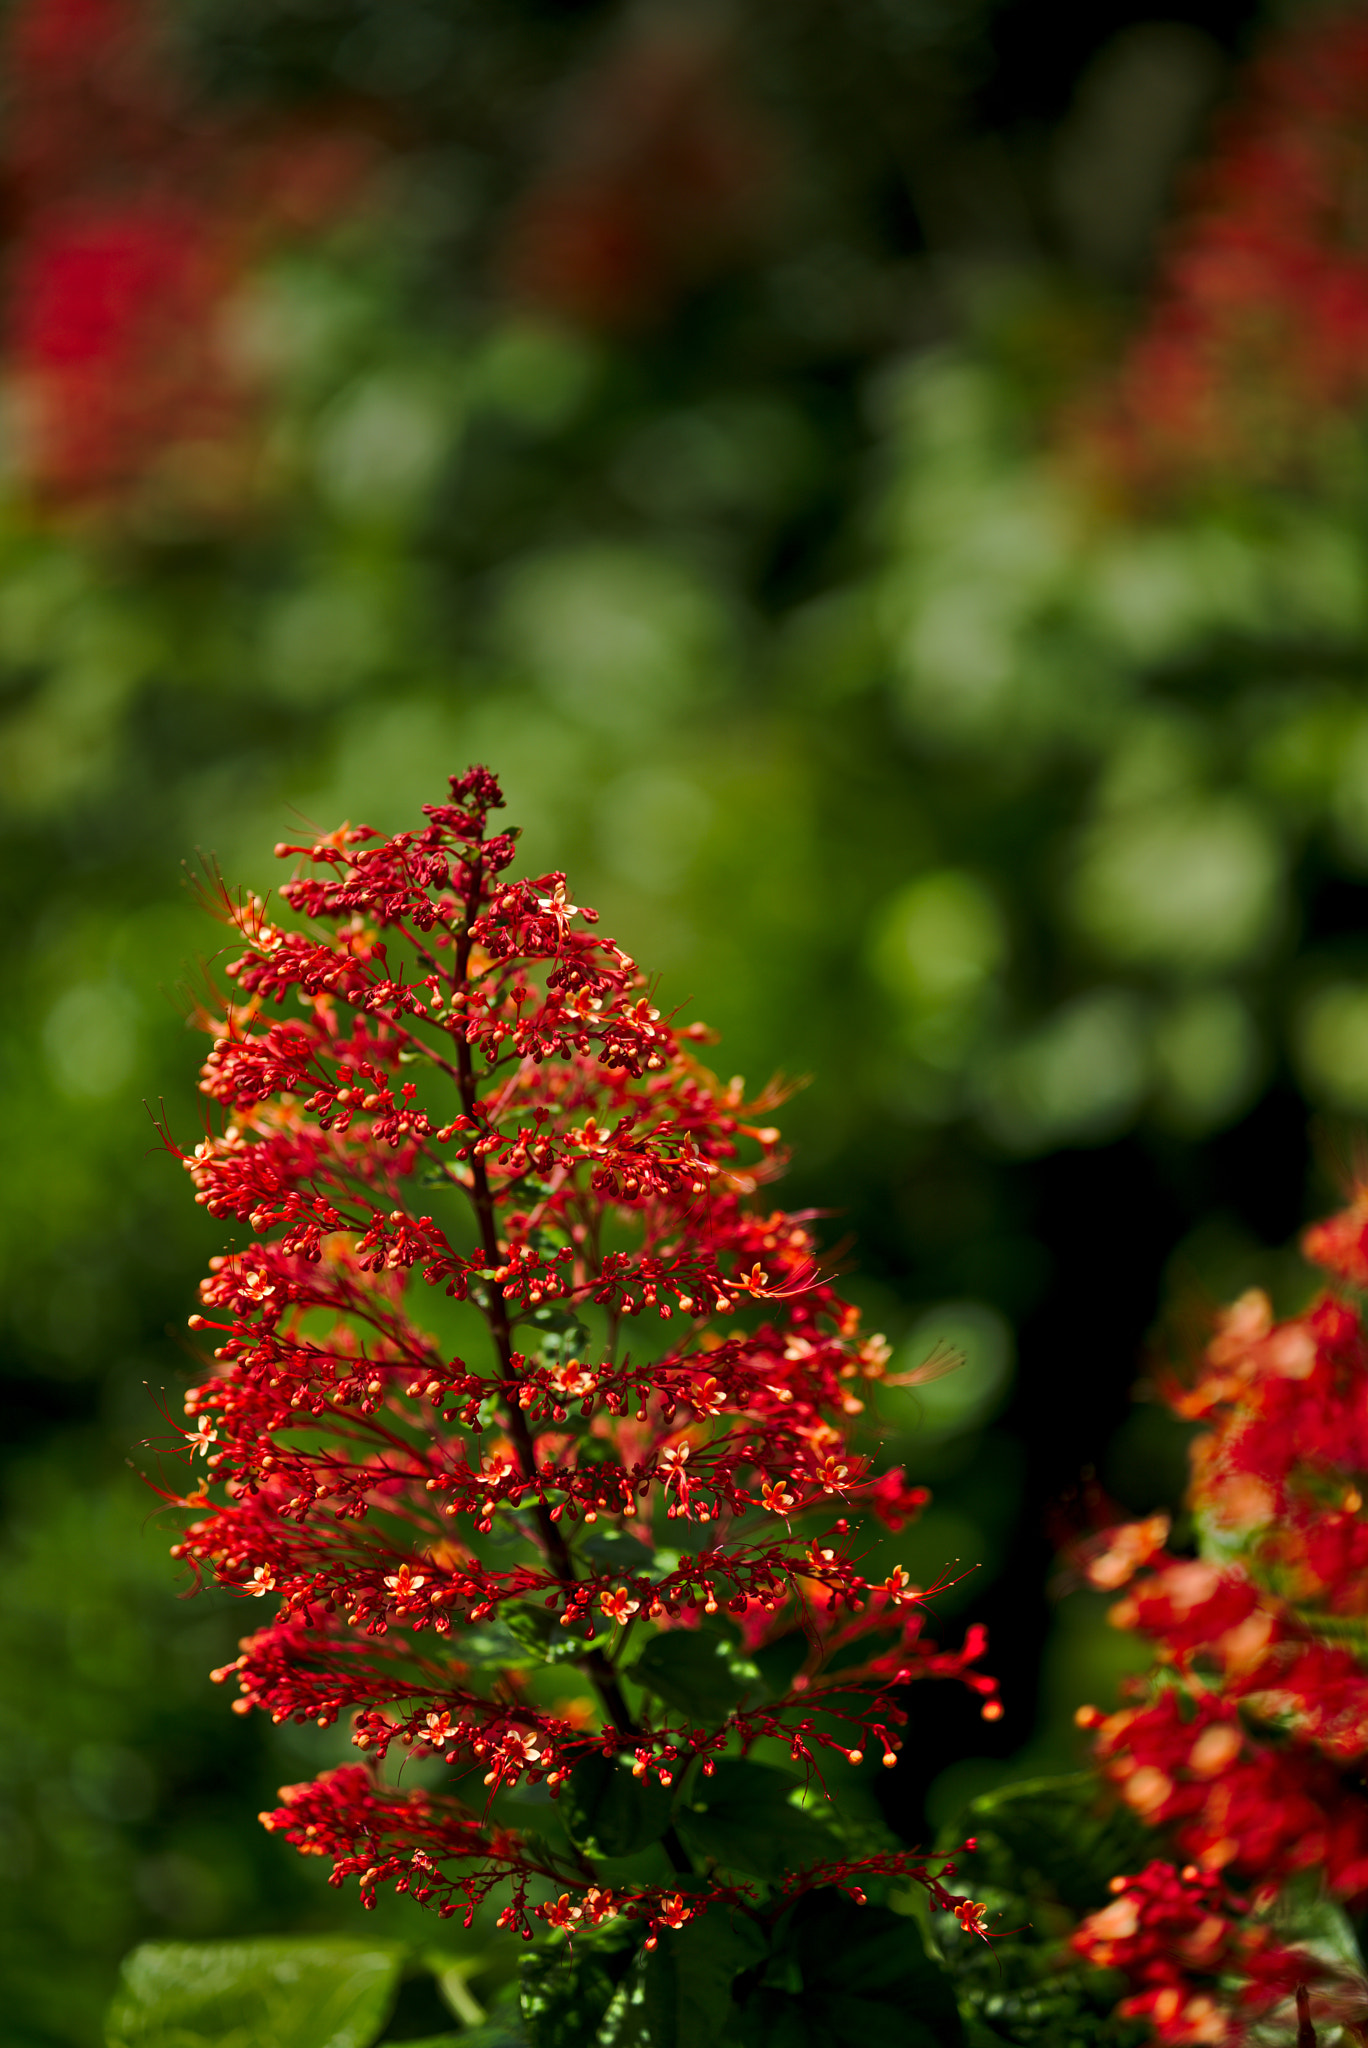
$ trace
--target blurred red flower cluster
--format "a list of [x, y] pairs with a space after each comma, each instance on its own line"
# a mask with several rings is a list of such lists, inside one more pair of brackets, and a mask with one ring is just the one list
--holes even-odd
[[157, 0], [21, 0], [8, 19], [4, 55], [9, 91], [5, 159], [13, 238], [9, 249], [4, 359], [15, 461], [26, 486], [47, 503], [84, 507], [119, 500], [138, 488], [195, 514], [218, 516], [241, 501], [253, 452], [251, 379], [230, 346], [225, 313], [252, 263], [284, 236], [318, 227], [355, 196], [372, 152], [360, 131], [300, 122], [272, 129], [215, 111], [196, 90], [174, 47], [174, 18]]
[[1239, 2021], [1214, 1990], [1220, 1978], [1241, 1980], [1239, 2001], [1255, 2017], [1294, 1994], [1308, 1974], [1307, 1958], [1275, 1941], [1269, 1928], [1232, 1915], [1248, 1911], [1248, 1901], [1232, 1899], [1219, 1879], [1191, 1864], [1180, 1870], [1157, 1859], [1134, 1877], [1113, 1879], [1114, 1903], [1091, 1915], [1075, 1939], [1075, 1947], [1095, 1965], [1124, 1972], [1136, 1987], [1121, 2008], [1127, 2015], [1148, 2020], [1159, 2040], [1175, 2044], [1229, 2043], [1239, 2038]]
[[1213, 154], [1195, 178], [1162, 260], [1151, 309], [1110, 390], [1086, 410], [1083, 445], [1108, 477], [1143, 491], [1178, 484], [1278, 476], [1303, 468], [1322, 431], [1368, 397], [1368, 18], [1355, 10], [1314, 15], [1274, 38], [1218, 132]]
[[[1276, 1322], [1265, 1294], [1252, 1290], [1223, 1315], [1193, 1383], [1167, 1382], [1164, 1396], [1177, 1415], [1207, 1425], [1192, 1442], [1190, 1506], [1199, 1555], [1172, 1554], [1166, 1516], [1114, 1529], [1085, 1547], [1080, 1559], [1094, 1586], [1125, 1591], [1111, 1614], [1116, 1626], [1145, 1634], [1155, 1646], [1155, 1669], [1116, 1713], [1080, 1710], [1081, 1724], [1095, 1729], [1098, 1766], [1133, 1812], [1166, 1836], [1191, 1867], [1179, 1880], [1168, 1865], [1118, 1883], [1119, 1902], [1085, 1921], [1076, 1943], [1093, 1960], [1128, 1970], [1138, 1987], [1126, 2010], [1147, 2013], [1164, 2042], [1230, 2041], [1298, 1981], [1319, 1980], [1318, 2007], [1341, 2024], [1368, 2025], [1368, 1983], [1278, 1945], [1266, 1916], [1307, 1884], [1358, 1910], [1368, 1898], [1368, 1574], [1368, 1520], [1362, 1485], [1368, 1466], [1368, 1341], [1359, 1304], [1331, 1287], [1299, 1315]], [[1368, 1196], [1360, 1192], [1346, 1212], [1308, 1231], [1304, 1249], [1339, 1282], [1360, 1288], [1368, 1277]], [[1217, 1880], [1228, 1875], [1251, 1899], [1223, 1894]]]

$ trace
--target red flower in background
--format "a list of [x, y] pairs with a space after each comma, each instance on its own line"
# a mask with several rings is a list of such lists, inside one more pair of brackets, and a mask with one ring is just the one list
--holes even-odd
[[[1276, 1941], [1269, 1929], [1235, 1916], [1248, 1913], [1248, 1902], [1231, 1897], [1218, 1880], [1190, 1864], [1181, 1870], [1156, 1859], [1136, 1876], [1113, 1879], [1114, 1903], [1089, 1917], [1072, 1940], [1076, 1950], [1096, 1966], [1123, 1971], [1137, 1988], [1118, 2008], [1124, 2014], [1149, 2021], [1156, 2039], [1177, 2048], [1198, 2048], [1198, 2044], [1232, 2044], [1240, 2040], [1245, 2015], [1255, 2019], [1289, 1998], [1309, 1977], [1321, 1974], [1306, 1958]], [[1246, 2010], [1232, 2012], [1221, 1980], [1242, 1979], [1239, 2002]]]
[[[594, 1922], [622, 1911], [657, 1928], [747, 1890], [706, 1835], [707, 1783], [757, 1784], [747, 1753], [763, 1739], [819, 1781], [824, 1758], [895, 1760], [907, 1718], [901, 1690], [918, 1676], [960, 1677], [996, 1716], [995, 1681], [973, 1670], [983, 1632], [948, 1654], [921, 1639], [925, 1594], [902, 1571], [864, 1576], [845, 1513], [866, 1500], [898, 1524], [926, 1500], [898, 1471], [879, 1480], [842, 1434], [862, 1382], [883, 1377], [888, 1351], [821, 1275], [807, 1222], [758, 1198], [782, 1164], [772, 1091], [752, 1102], [697, 1063], [705, 1031], [661, 1016], [636, 965], [568, 898], [563, 875], [507, 881], [515, 835], [486, 830], [499, 786], [475, 768], [414, 832], [381, 843], [364, 827], [279, 851], [306, 864], [282, 894], [303, 925], [278, 925], [256, 899], [219, 904], [243, 941], [202, 1083], [223, 1121], [184, 1160], [202, 1205], [254, 1234], [213, 1264], [193, 1326], [220, 1334], [213, 1372], [188, 1396], [186, 1443], [207, 1474], [179, 1500], [191, 1519], [176, 1554], [277, 1609], [220, 1677], [237, 1679], [240, 1708], [327, 1726], [346, 1715], [364, 1759], [287, 1790], [265, 1824], [359, 1883], [366, 1904], [384, 1882], [448, 1913], [511, 1885], [505, 1924]], [[845, 1854], [812, 1822], [781, 1883], [781, 1896], [878, 1872], [903, 1872], [976, 1922], [914, 1855]], [[605, 1799], [684, 1877], [603, 1884], [581, 1816]], [[497, 1796], [543, 1785], [582, 1821], [564, 1849], [526, 1838]], [[392, 1748], [443, 1767], [453, 1789], [399, 1790], [380, 1771]], [[414, 1319], [419, 1279], [448, 1302], [441, 1339]]]
[[[1326, 1290], [1301, 1314], [1277, 1323], [1266, 1297], [1253, 1290], [1225, 1312], [1193, 1382], [1168, 1381], [1164, 1396], [1177, 1415], [1207, 1425], [1192, 1442], [1190, 1504], [1202, 1553], [1193, 1559], [1168, 1552], [1166, 1517], [1124, 1526], [1089, 1541], [1078, 1562], [1096, 1587], [1127, 1590], [1111, 1612], [1115, 1626], [1144, 1633], [1155, 1645], [1155, 1669], [1116, 1713], [1081, 1709], [1080, 1723], [1096, 1730], [1097, 1765], [1132, 1811], [1163, 1834], [1192, 1866], [1180, 1885], [1166, 1865], [1119, 1884], [1123, 1901], [1084, 1922], [1075, 1944], [1094, 1961], [1127, 1970], [1138, 1990], [1124, 2009], [1149, 2016], [1161, 2041], [1240, 2041], [1246, 2021], [1268, 2012], [1297, 1983], [1313, 1983], [1316, 2015], [1368, 2031], [1368, 1983], [1274, 1941], [1263, 1915], [1291, 1885], [1315, 1880], [1355, 1911], [1368, 1899], [1368, 1582], [1368, 1513], [1362, 1488], [1368, 1468], [1368, 1339], [1358, 1304]], [[1367, 1198], [1360, 1189], [1346, 1212], [1307, 1231], [1305, 1252], [1342, 1282], [1362, 1285]], [[1195, 1933], [1171, 1940], [1176, 1897], [1197, 1898], [1193, 1886], [1211, 1893], [1210, 1958]], [[1252, 1907], [1211, 1888], [1227, 1877], [1252, 1895]]]
[[234, 507], [246, 486], [255, 395], [224, 347], [224, 314], [252, 263], [276, 240], [327, 221], [361, 186], [373, 151], [362, 130], [298, 126], [269, 135], [218, 115], [194, 91], [169, 46], [170, 17], [154, 0], [22, 0], [9, 19], [3, 56], [11, 101], [4, 148], [15, 235], [10, 249], [5, 365], [13, 396], [20, 468], [32, 490], [52, 503], [89, 505], [116, 501], [149, 482], [183, 509], [212, 514]]
[[1275, 38], [1220, 130], [1211, 160], [1197, 176], [1163, 257], [1152, 309], [1110, 390], [1087, 408], [1083, 444], [1109, 475], [1142, 488], [1235, 475], [1270, 476], [1299, 468], [1308, 453], [1307, 430], [1360, 407], [1368, 393], [1368, 19], [1356, 10], [1302, 22]]

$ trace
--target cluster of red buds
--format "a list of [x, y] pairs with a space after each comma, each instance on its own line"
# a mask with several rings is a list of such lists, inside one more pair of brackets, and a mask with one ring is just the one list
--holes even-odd
[[[215, 1040], [202, 1074], [213, 1127], [182, 1161], [209, 1213], [248, 1227], [250, 1239], [213, 1262], [192, 1327], [216, 1337], [212, 1373], [188, 1394], [185, 1444], [204, 1477], [176, 1498], [189, 1520], [175, 1554], [226, 1587], [273, 1601], [273, 1615], [218, 1677], [238, 1682], [237, 1709], [326, 1726], [348, 1716], [362, 1760], [287, 1791], [265, 1824], [358, 1882], [367, 1904], [384, 1883], [450, 1914], [510, 1886], [503, 1923], [530, 1932], [529, 1915], [566, 1927], [626, 1912], [655, 1930], [739, 1893], [716, 1857], [683, 1841], [668, 1810], [764, 1741], [821, 1784], [823, 1758], [896, 1760], [906, 1722], [905, 1687], [922, 1676], [961, 1678], [997, 1718], [996, 1681], [974, 1669], [983, 1633], [944, 1653], [921, 1637], [927, 1596], [899, 1567], [874, 1582], [861, 1573], [849, 1517], [865, 1505], [896, 1530], [927, 1498], [897, 1470], [877, 1475], [844, 1434], [890, 1357], [820, 1270], [811, 1220], [758, 1198], [782, 1164], [773, 1088], [753, 1101], [698, 1063], [705, 1030], [663, 1016], [635, 964], [570, 900], [562, 874], [511, 881], [516, 835], [487, 829], [499, 784], [480, 767], [453, 780], [423, 829], [385, 840], [361, 827], [276, 851], [304, 864], [280, 893], [300, 921], [277, 923], [260, 900], [213, 893], [244, 947], [207, 1022]], [[575, 1803], [577, 1779], [655, 1812], [664, 1878], [611, 1887], [582, 1845], [557, 1848], [515, 1826], [519, 1796]], [[903, 1872], [947, 1908], [965, 1907], [914, 1854], [820, 1855], [788, 1873], [780, 1893]], [[409, 1790], [384, 1774], [389, 1753], [424, 1764]], [[416, 1319], [426, 1289], [438, 1330]]]
[[[1359, 1305], [1332, 1287], [1300, 1314], [1278, 1323], [1264, 1294], [1252, 1290], [1222, 1315], [1195, 1379], [1162, 1383], [1164, 1398], [1181, 1418], [1206, 1424], [1192, 1442], [1190, 1505], [1200, 1554], [1173, 1555], [1165, 1515], [1114, 1528], [1081, 1548], [1080, 1561], [1092, 1585], [1123, 1592], [1110, 1618], [1154, 1643], [1155, 1667], [1114, 1714], [1081, 1708], [1079, 1724], [1095, 1730], [1098, 1766], [1134, 1813], [1164, 1834], [1191, 1864], [1182, 1881], [1127, 1882], [1119, 1903], [1086, 1923], [1080, 1938], [1088, 1952], [1132, 1972], [1163, 2041], [1240, 2040], [1240, 2014], [1287, 1995], [1286, 1975], [1300, 1967], [1302, 1982], [1325, 1976], [1325, 1965], [1281, 1954], [1258, 1919], [1297, 1888], [1322, 1883], [1330, 1898], [1355, 1911], [1368, 1899], [1368, 1579], [1368, 1520], [1362, 1488], [1368, 1467], [1368, 1342]], [[1355, 1290], [1368, 1286], [1368, 1192], [1360, 1192], [1346, 1212], [1308, 1231], [1303, 1246], [1311, 1259]], [[1247, 1909], [1213, 1903], [1205, 1934], [1169, 1941], [1176, 1904], [1227, 1875], [1250, 1895], [1254, 1920], [1217, 1940], [1217, 1919]], [[1340, 2024], [1368, 2023], [1368, 1984], [1345, 1979], [1314, 1994]], [[1184, 2032], [1192, 2001], [1215, 1997], [1229, 2031]]]
[[1306, 460], [1309, 426], [1332, 420], [1368, 399], [1368, 243], [1362, 230], [1360, 193], [1368, 167], [1364, 136], [1368, 105], [1368, 23], [1359, 9], [1318, 12], [1275, 37], [1218, 132], [1214, 154], [1195, 180], [1164, 255], [1152, 312], [1131, 346], [1112, 390], [1089, 413], [1084, 437], [1108, 475], [1146, 488], [1199, 479], [1279, 476]]

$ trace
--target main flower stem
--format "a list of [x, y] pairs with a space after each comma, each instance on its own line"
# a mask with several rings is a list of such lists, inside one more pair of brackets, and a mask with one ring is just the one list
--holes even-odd
[[[636, 1742], [642, 1734], [630, 1711], [616, 1673], [601, 1649], [594, 1645], [576, 1662], [596, 1687], [612, 1722], [621, 1734]], [[496, 1269], [501, 1261], [495, 1202], [483, 1158], [472, 1150], [470, 1191], [487, 1269]], [[499, 1360], [505, 1387], [514, 1379], [512, 1333], [503, 1292], [496, 1281], [487, 1286], [486, 1318]], [[545, 1548], [555, 1574], [567, 1587], [577, 1583], [574, 1562], [565, 1538], [544, 1500], [538, 1498], [534, 1509]], [[505, 1407], [507, 1423], [524, 1475], [536, 1481], [535, 1447], [525, 1415], [515, 1401]], [[463, 1031], [455, 1033], [459, 1090], [464, 1114], [474, 1122], [477, 1094], [470, 1047]], [[480, 875], [478, 868], [466, 906], [466, 929], [458, 936], [454, 976], [459, 987], [466, 986], [471, 942], [469, 927], [477, 907]], [[693, 1874], [691, 1861], [672, 1825], [661, 1840], [672, 1867], [681, 1875]]]

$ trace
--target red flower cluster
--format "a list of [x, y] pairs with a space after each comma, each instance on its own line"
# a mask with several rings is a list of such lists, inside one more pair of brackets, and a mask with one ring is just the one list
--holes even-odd
[[1129, 350], [1116, 384], [1087, 420], [1086, 440], [1109, 474], [1142, 487], [1224, 475], [1277, 476], [1305, 461], [1308, 427], [1363, 403], [1368, 394], [1368, 241], [1361, 196], [1368, 169], [1368, 23], [1359, 9], [1313, 18], [1281, 34], [1255, 69], [1206, 169], [1198, 176], [1161, 268], [1154, 310]]
[[[201, 1084], [224, 1121], [183, 1160], [208, 1211], [250, 1227], [256, 1241], [213, 1261], [193, 1327], [219, 1333], [213, 1373], [187, 1397], [188, 1446], [207, 1466], [176, 1554], [276, 1611], [220, 1676], [237, 1678], [240, 1708], [327, 1726], [346, 1714], [366, 1760], [289, 1790], [265, 1823], [358, 1881], [368, 1904], [383, 1881], [449, 1913], [511, 1883], [505, 1922], [527, 1931], [529, 1910], [558, 1925], [626, 1911], [657, 1928], [736, 1890], [680, 1842], [663, 1788], [701, 1783], [767, 1737], [817, 1777], [823, 1752], [894, 1762], [906, 1720], [900, 1690], [921, 1675], [961, 1677], [996, 1715], [995, 1681], [969, 1668], [985, 1646], [978, 1630], [953, 1654], [921, 1641], [924, 1596], [900, 1568], [871, 1583], [854, 1558], [845, 1510], [867, 1500], [896, 1528], [927, 1498], [895, 1471], [877, 1479], [841, 1433], [867, 1382], [886, 1376], [888, 1350], [822, 1277], [808, 1220], [753, 1199], [782, 1164], [771, 1091], [752, 1103], [696, 1061], [705, 1030], [663, 1017], [634, 963], [568, 898], [563, 875], [509, 881], [515, 835], [486, 829], [502, 795], [487, 770], [472, 769], [418, 831], [387, 840], [348, 826], [303, 848], [304, 872], [281, 891], [304, 925], [277, 925], [258, 899], [218, 901], [243, 941]], [[607, 1762], [618, 1799], [656, 1802], [655, 1838], [690, 1889], [644, 1880], [625, 1893], [603, 1884], [590, 1855], [525, 1841], [508, 1818], [508, 1794], [542, 1786], [556, 1799]], [[786, 1880], [789, 1893], [873, 1871], [908, 1871], [943, 1905], [959, 1905], [915, 1858], [900, 1853], [807, 1862]], [[380, 1771], [392, 1748], [426, 1762], [429, 1783], [401, 1792]], [[441, 1338], [414, 1319], [415, 1283], [439, 1292]]]
[[150, 479], [184, 508], [217, 513], [238, 500], [252, 398], [224, 343], [223, 310], [264, 243], [331, 218], [356, 188], [372, 151], [362, 136], [334, 129], [262, 135], [217, 116], [195, 94], [171, 57], [164, 9], [154, 0], [23, 0], [8, 18], [4, 57], [9, 107], [5, 147], [10, 206], [18, 227], [10, 258], [7, 372], [19, 401], [20, 459], [30, 483], [45, 499], [66, 504], [104, 501]]
[[1072, 1938], [1072, 1947], [1093, 1965], [1123, 1971], [1138, 1988], [1118, 2008], [1125, 2015], [1149, 2020], [1158, 2040], [1180, 2048], [1237, 2041], [1242, 2027], [1222, 1996], [1222, 1980], [1239, 1979], [1238, 2001], [1244, 2015], [1258, 2017], [1290, 1998], [1307, 1979], [1323, 1973], [1307, 1956], [1277, 1944], [1268, 1929], [1231, 1916], [1248, 1912], [1247, 1902], [1230, 1898], [1217, 1878], [1190, 1864], [1181, 1870], [1156, 1859], [1136, 1876], [1113, 1879], [1114, 1903], [1086, 1918]]
[[[1229, 1871], [1266, 1907], [1299, 1872], [1320, 1872], [1330, 1894], [1357, 1908], [1368, 1898], [1368, 1802], [1362, 1782], [1368, 1755], [1368, 1521], [1360, 1485], [1368, 1464], [1368, 1342], [1359, 1308], [1328, 1290], [1302, 1314], [1275, 1324], [1266, 1296], [1251, 1291], [1222, 1316], [1195, 1382], [1163, 1389], [1177, 1414], [1209, 1425], [1193, 1442], [1190, 1499], [1202, 1553], [1194, 1559], [1168, 1554], [1164, 1516], [1112, 1530], [1082, 1560], [1091, 1583], [1110, 1590], [1132, 1581], [1111, 1619], [1156, 1643], [1157, 1670], [1117, 1713], [1080, 1710], [1080, 1724], [1096, 1728], [1099, 1766], [1134, 1812], [1166, 1833], [1205, 1876]], [[1341, 1279], [1360, 1285], [1368, 1271], [1368, 1198], [1361, 1192], [1346, 1213], [1307, 1232], [1306, 1253]], [[1246, 1980], [1239, 1998], [1264, 1996], [1266, 1976], [1222, 1949], [1222, 1970]], [[1159, 1937], [1169, 1922], [1149, 1926], [1150, 1908], [1138, 1892], [1136, 1942]], [[1354, 1989], [1347, 2017], [1368, 2018], [1368, 1986]], [[1087, 1942], [1108, 1939], [1102, 1915], [1087, 1924]], [[1160, 2030], [1163, 2040], [1228, 2038]], [[1124, 1966], [1148, 1951], [1117, 1952]]]

